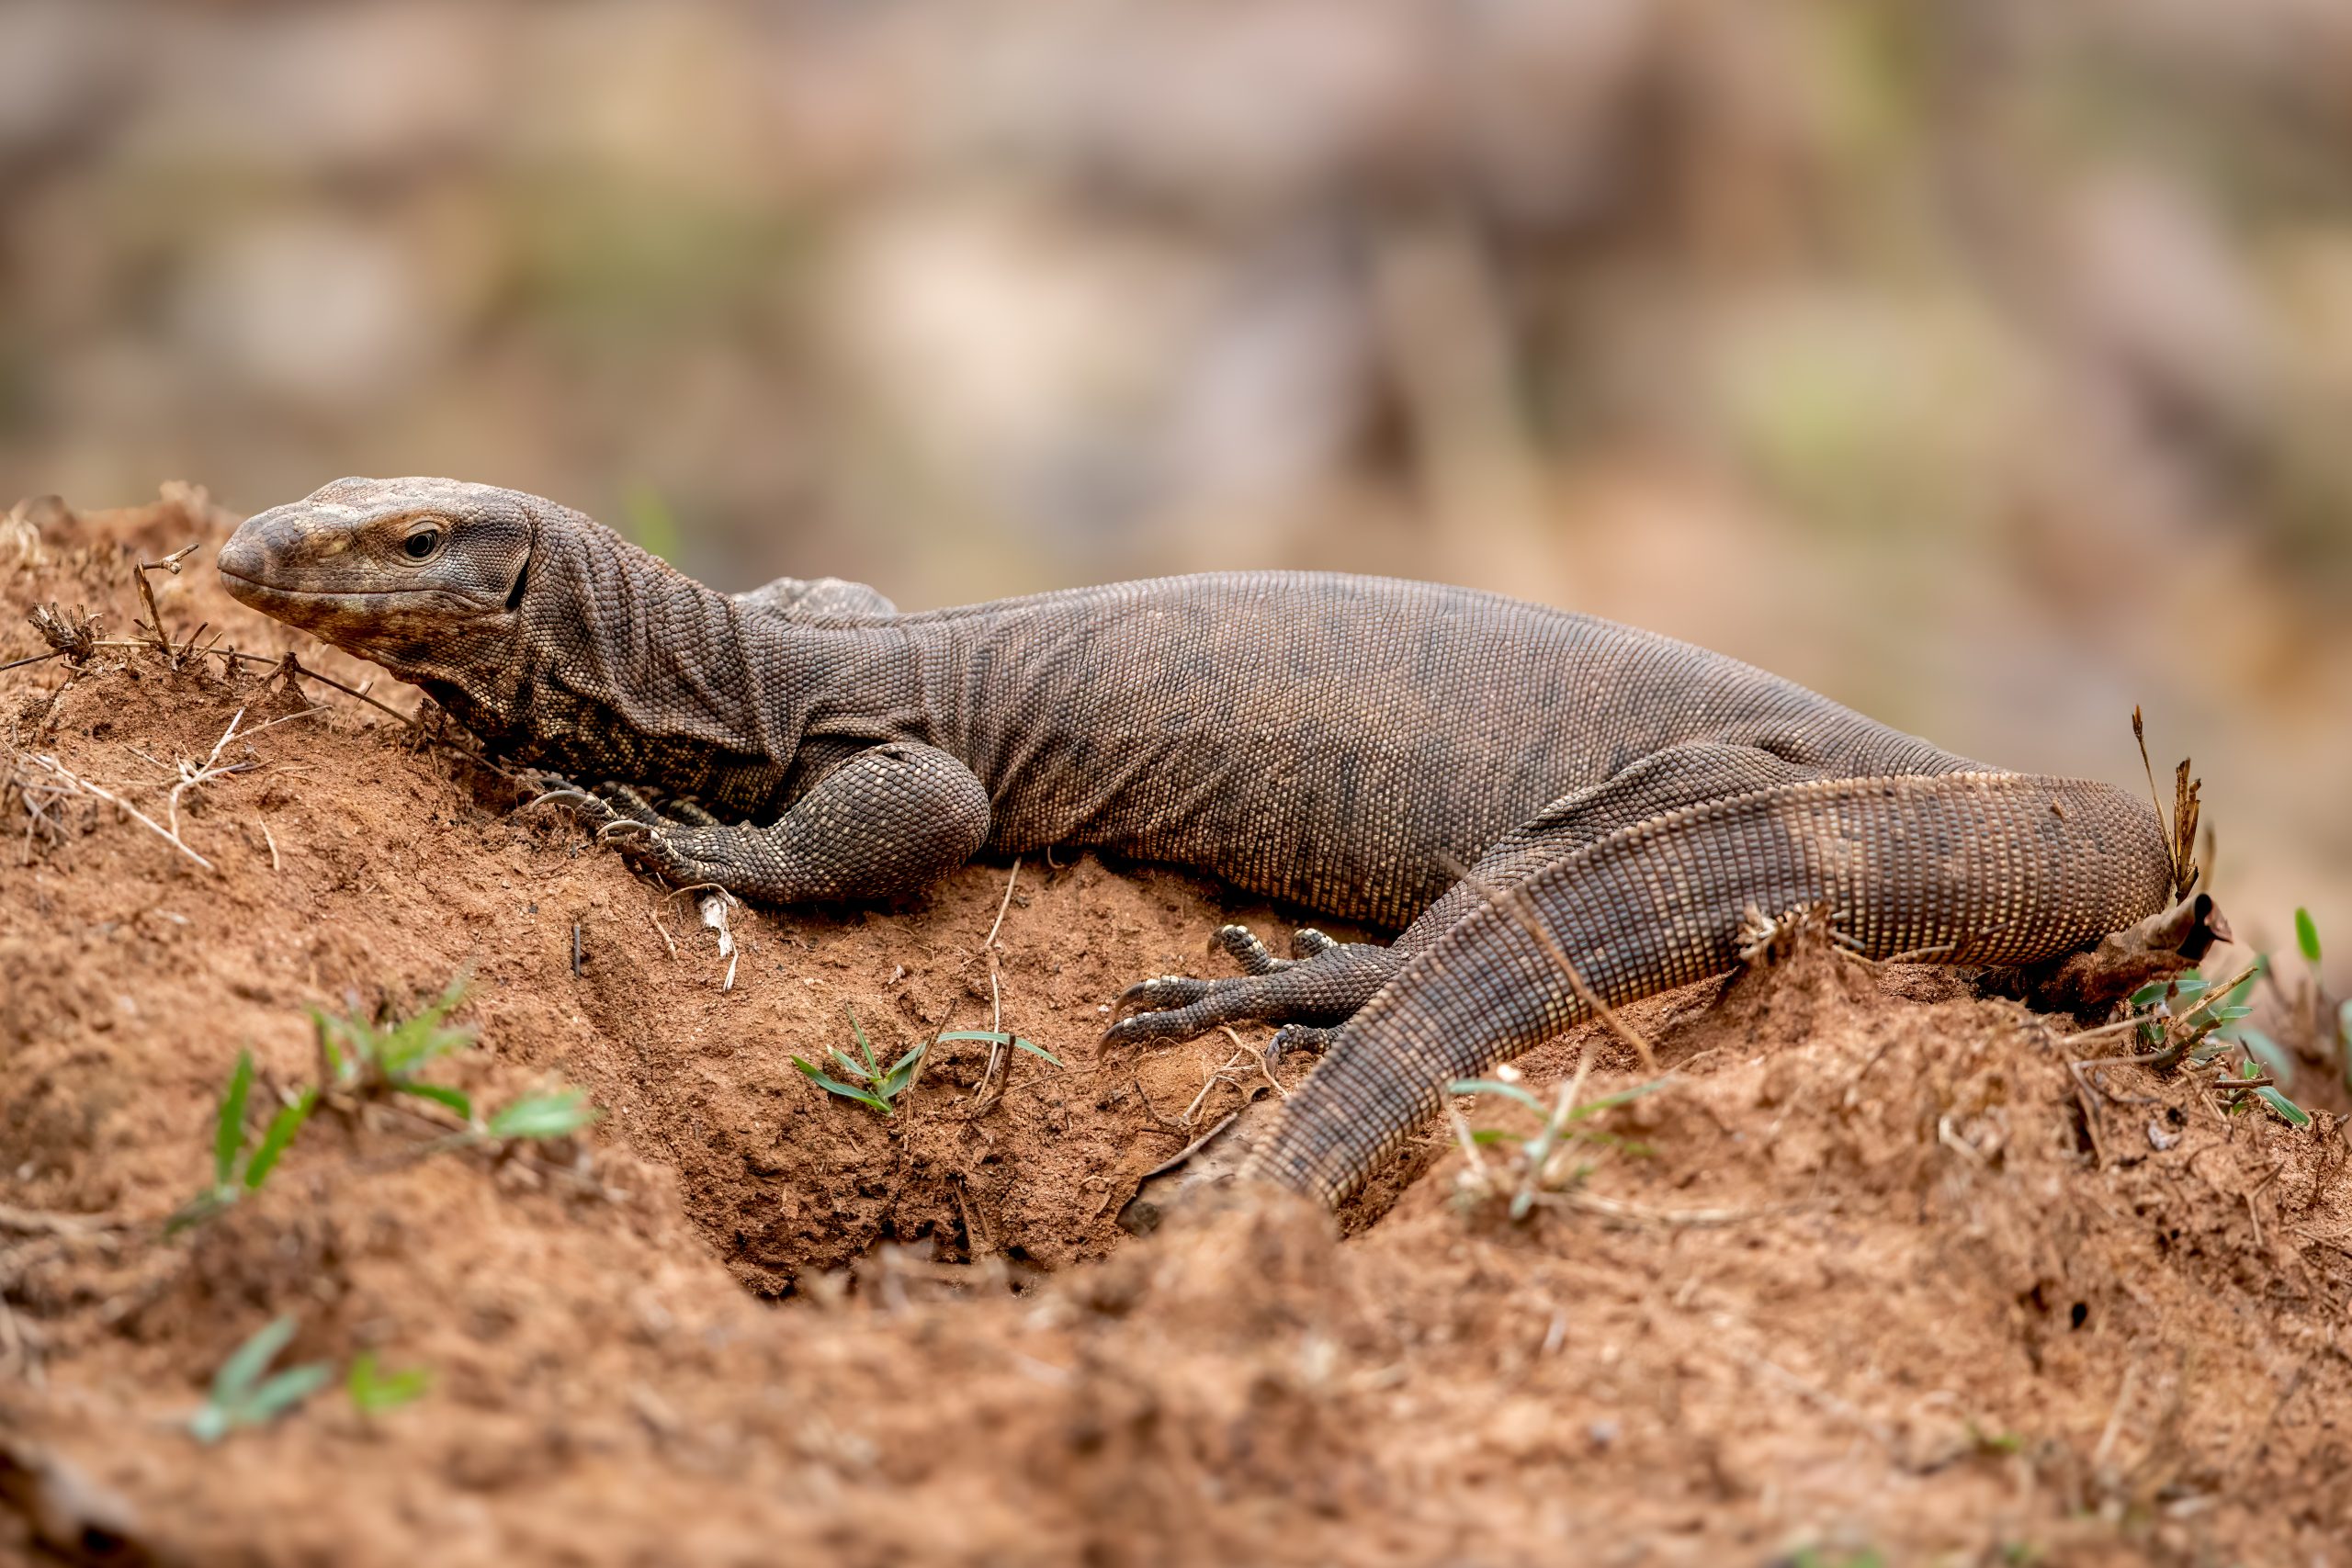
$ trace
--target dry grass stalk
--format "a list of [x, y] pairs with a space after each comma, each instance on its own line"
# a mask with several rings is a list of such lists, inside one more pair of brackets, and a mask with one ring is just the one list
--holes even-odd
[[182, 840], [175, 830], [168, 829], [116, 795], [66, 769], [55, 757], [44, 753], [21, 753], [21, 758], [74, 793], [84, 795], [113, 805], [207, 871], [215, 871], [214, 864]]
[[1002, 1034], [999, 937], [1021, 869], [1021, 856], [1014, 857], [1000, 907], [980, 950], [988, 964], [991, 1002], [990, 1033], [998, 1037], [990, 1042], [989, 1060], [979, 1087], [974, 1097], [974, 1115], [981, 1114], [995, 1103], [990, 1092], [1001, 1093], [1000, 1077], [1010, 1054]]
[[1534, 910], [1522, 886], [1501, 888], [1450, 857], [1445, 857], [1449, 872], [1470, 883], [1490, 905], [1504, 911], [1535, 942], [1569, 984], [1576, 996], [1613, 1033], [1634, 1051], [1646, 1071], [1656, 1073], [1659, 1067], [1653, 1046], [1592, 988]]

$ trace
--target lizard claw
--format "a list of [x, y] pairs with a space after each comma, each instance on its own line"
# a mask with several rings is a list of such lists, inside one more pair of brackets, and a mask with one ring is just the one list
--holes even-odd
[[596, 839], [599, 843], [623, 841], [634, 843], [659, 840], [659, 832], [652, 826], [632, 819], [624, 818], [605, 822], [597, 829]]
[[518, 809], [528, 810], [548, 803], [560, 803], [597, 807], [609, 812], [610, 807], [593, 795], [575, 786], [565, 786], [545, 791], [524, 804]]
[[1114, 1018], [1123, 1021], [1135, 1014], [1182, 1008], [1203, 999], [1212, 989], [1216, 982], [1182, 976], [1166, 976], [1145, 980], [1127, 987], [1114, 1002]]

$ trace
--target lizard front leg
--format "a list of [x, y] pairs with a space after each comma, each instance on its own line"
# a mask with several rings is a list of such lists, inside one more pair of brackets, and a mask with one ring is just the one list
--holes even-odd
[[883, 899], [921, 892], [968, 860], [987, 839], [992, 807], [986, 789], [961, 761], [937, 748], [912, 742], [888, 742], [855, 752], [769, 826], [651, 824], [618, 839], [622, 852], [683, 884], [713, 883], [744, 897], [777, 903]]

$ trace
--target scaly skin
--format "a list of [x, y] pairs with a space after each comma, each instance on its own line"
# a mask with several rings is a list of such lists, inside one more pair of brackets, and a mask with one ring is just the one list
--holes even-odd
[[1871, 958], [1917, 953], [1983, 964], [2030, 964], [2077, 948], [2163, 909], [2172, 886], [2171, 866], [2153, 811], [2104, 784], [2028, 775], [1974, 773], [1926, 777], [1828, 780], [1781, 786], [1666, 813], [1556, 859], [1456, 923], [1335, 1032], [1317, 1068], [1295, 1092], [1242, 1173], [1336, 1201], [1352, 1190], [1440, 1106], [1447, 1082], [1476, 1077], [1588, 1014], [1561, 960], [1604, 1002], [1615, 1005], [1733, 969], [1746, 913], [1826, 906], [1836, 929]]
[[[1821, 859], [1748, 857], [1754, 817], [1711, 815], [1734, 799], [1816, 810], [1822, 781], [1902, 781], [1892, 795], [1860, 788], [1842, 824], [1912, 845], [1944, 841], [1986, 771], [1747, 665], [1653, 634], [1463, 589], [1330, 574], [1227, 573], [1109, 585], [908, 615], [862, 584], [790, 580], [729, 597], [684, 577], [578, 513], [523, 493], [439, 479], [345, 479], [246, 522], [220, 558], [232, 593], [416, 682], [497, 753], [589, 782], [662, 792], [666, 811], [621, 787], [601, 807], [627, 852], [667, 875], [782, 903], [915, 895], [976, 853], [1083, 843], [1212, 871], [1246, 889], [1405, 932], [1389, 947], [1298, 934], [1296, 960], [1277, 960], [1244, 931], [1219, 933], [1249, 974], [1218, 981], [1170, 976], [1130, 989], [1112, 1038], [1160, 1041], [1252, 1018], [1336, 1027], [1347, 1048], [1315, 1074], [1262, 1163], [1267, 1175], [1330, 1194], [1352, 1185], [1443, 1081], [1401, 1019], [1437, 1018], [1480, 1039], [1480, 1065], [1567, 1019], [1539, 983], [1502, 1015], [1475, 975], [1516, 973], [1487, 894], [1520, 886], [1600, 964], [1623, 944], [1666, 940], [1638, 921], [1679, 909], [1673, 953], [1724, 960], [1724, 910], [1826, 886], [1886, 921], [1937, 931], [2008, 897], [2007, 957], [2042, 958], [2151, 912], [2170, 873], [2151, 810], [2101, 786], [2022, 779], [2002, 786], [2012, 815], [1981, 819], [1993, 840], [1966, 849], [1965, 898], [1929, 887], [1900, 852], [1871, 861], [1867, 885], [1796, 874]], [[1697, 840], [1706, 886], [1631, 915], [1595, 904], [1578, 889], [1663, 824]], [[2088, 904], [2066, 876], [2022, 881], [2018, 858], [2049, 835], [2034, 807], [2080, 812], [2120, 848], [2061, 831], [2050, 852], [2109, 868]], [[1631, 964], [1622, 984], [1656, 989], [1690, 967], [1684, 956]], [[1334, 1132], [1335, 1105], [1373, 1131]]]

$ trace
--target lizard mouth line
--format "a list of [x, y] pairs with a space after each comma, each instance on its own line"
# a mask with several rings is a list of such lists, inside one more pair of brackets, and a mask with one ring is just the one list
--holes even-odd
[[401, 589], [297, 589], [282, 587], [266, 581], [221, 568], [219, 572], [223, 578], [251, 588], [290, 598], [366, 597], [387, 597], [403, 594], [443, 592], [435, 586]]
[[238, 590], [279, 600], [317, 603], [356, 600], [390, 600], [431, 596], [457, 599], [471, 606], [484, 603], [440, 585], [394, 589], [296, 589], [280, 587], [220, 567], [220, 575]]

